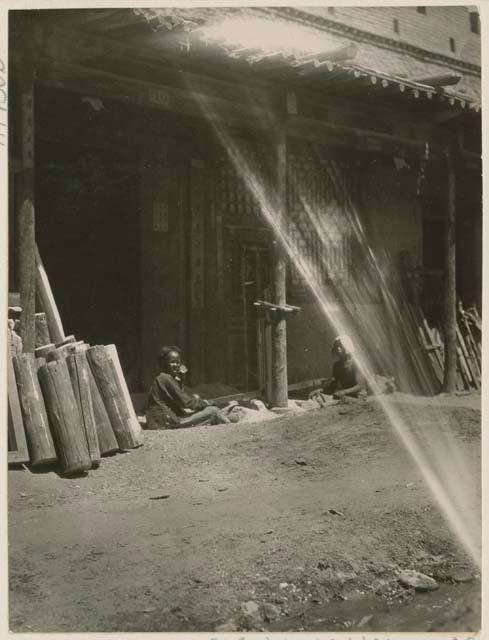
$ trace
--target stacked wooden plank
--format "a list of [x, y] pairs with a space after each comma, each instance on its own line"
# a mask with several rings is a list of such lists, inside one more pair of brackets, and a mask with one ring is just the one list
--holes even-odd
[[43, 310], [36, 314], [36, 354], [25, 353], [9, 354], [9, 463], [26, 463], [38, 467], [55, 463], [63, 475], [83, 473], [99, 465], [103, 456], [139, 446], [141, 430], [132, 405], [115, 345], [91, 347], [73, 336], [65, 335], [44, 268], [38, 253], [36, 257], [37, 271], [38, 306]]
[[[456, 332], [457, 374], [457, 391], [461, 392], [475, 390], [479, 390], [481, 385], [481, 318], [475, 307], [465, 310], [459, 302], [458, 311], [458, 319]], [[418, 328], [420, 341], [423, 347], [428, 354], [432, 369], [439, 383], [441, 388], [443, 384], [444, 372], [444, 345], [439, 328], [435, 327], [430, 327], [426, 318], [421, 317]]]

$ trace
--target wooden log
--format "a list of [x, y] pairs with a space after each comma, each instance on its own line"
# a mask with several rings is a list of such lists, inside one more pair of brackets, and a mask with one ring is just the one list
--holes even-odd
[[101, 459], [101, 454], [99, 445], [89, 378], [89, 365], [84, 352], [70, 354], [66, 359], [75, 396], [80, 414], [92, 465], [98, 466]]
[[114, 364], [108, 355], [103, 346], [96, 346], [88, 349], [87, 352], [88, 361], [104, 403], [108, 415], [116, 438], [121, 449], [129, 449], [137, 447], [139, 444], [137, 439], [134, 435], [131, 426], [131, 419], [123, 393], [118, 381], [117, 373]]
[[36, 274], [36, 290], [39, 306], [46, 315], [51, 338], [56, 344], [61, 342], [66, 338], [59, 313], [44, 265], [43, 265], [37, 244], [35, 250]]
[[103, 400], [90, 368], [90, 387], [92, 398], [93, 407], [99, 445], [101, 455], [104, 456], [119, 451], [119, 445], [112, 427], [111, 422], [104, 404]]
[[45, 312], [35, 313], [35, 345], [36, 349], [43, 346], [50, 344], [51, 342], [48, 325], [47, 324], [47, 318]]
[[37, 467], [55, 462], [57, 458], [53, 440], [50, 430], [46, 409], [38, 380], [36, 364], [34, 355], [30, 353], [24, 353], [14, 357], [13, 362], [16, 378], [30, 460], [33, 467]]
[[41, 385], [56, 447], [62, 475], [71, 475], [87, 471], [92, 467], [92, 463], [87, 446], [85, 434], [66, 362], [63, 360], [48, 363], [39, 369], [38, 375]]
[[36, 357], [35, 360], [36, 373], [39, 371], [40, 367], [46, 364], [46, 359], [42, 357]]
[[115, 344], [105, 345], [105, 349], [112, 361], [115, 367], [119, 384], [122, 390], [123, 394], [131, 420], [130, 425], [132, 432], [136, 439], [140, 436], [142, 430], [137, 418], [124, 375], [122, 369]]
[[8, 346], [7, 371], [8, 393], [8, 464], [21, 464], [29, 462], [29, 454], [25, 434], [21, 408], [18, 395], [18, 391], [15, 376], [9, 345]]
[[35, 349], [35, 356], [38, 358], [47, 358], [49, 353], [55, 349], [55, 345], [52, 343], [50, 343]]
[[[98, 440], [101, 456], [108, 455], [119, 451], [119, 446], [103, 401], [92, 373], [90, 366], [88, 366], [88, 374], [93, 408]], [[85, 359], [89, 345], [83, 344], [75, 348], [75, 353], [84, 353]]]

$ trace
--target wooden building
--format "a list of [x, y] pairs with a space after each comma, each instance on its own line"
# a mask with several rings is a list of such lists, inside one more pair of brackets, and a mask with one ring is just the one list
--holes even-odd
[[[259, 354], [255, 300], [264, 299], [300, 306], [300, 313], [287, 315], [286, 375], [290, 383], [325, 376], [331, 367], [329, 345], [337, 330], [334, 320], [345, 312], [378, 366], [402, 378], [402, 342], [397, 324], [407, 304], [423, 306], [427, 315], [441, 319], [446, 265], [445, 235], [450, 225], [450, 184], [456, 193], [457, 278], [459, 294], [466, 303], [481, 302], [481, 263], [480, 64], [432, 51], [356, 27], [325, 9], [288, 8], [216, 9], [110, 9], [10, 11], [9, 99], [10, 103], [10, 290], [21, 292], [26, 346], [33, 345], [33, 242], [37, 241], [67, 330], [93, 344], [116, 342], [132, 392], [147, 389], [156, 370], [156, 354], [161, 344], [181, 344], [195, 384], [219, 382], [242, 391], [258, 388]], [[284, 319], [275, 330], [283, 350]], [[392, 316], [386, 289], [396, 303], [398, 316]]]

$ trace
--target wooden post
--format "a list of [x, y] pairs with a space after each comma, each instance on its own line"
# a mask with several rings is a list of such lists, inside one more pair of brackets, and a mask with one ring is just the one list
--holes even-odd
[[34, 466], [53, 463], [57, 458], [53, 440], [50, 432], [47, 414], [37, 375], [37, 367], [33, 353], [23, 353], [14, 357], [13, 362], [19, 394], [20, 403], [22, 411], [24, 425], [31, 463]]
[[30, 25], [26, 24], [22, 34], [25, 40], [20, 88], [20, 110], [22, 161], [21, 166], [20, 182], [18, 221], [18, 265], [20, 300], [22, 311], [20, 319], [20, 335], [23, 341], [23, 347], [25, 352], [33, 353], [35, 348], [35, 295], [36, 291], [35, 268], [35, 223], [34, 200], [34, 48], [34, 35]]
[[454, 159], [454, 146], [451, 145], [447, 154], [448, 186], [448, 192], [447, 213], [445, 229], [445, 357], [444, 380], [443, 388], [446, 393], [454, 393], [456, 389], [456, 375], [457, 361], [456, 340], [457, 318], [456, 273], [456, 191]]
[[58, 361], [50, 362], [40, 368], [38, 374], [53, 432], [62, 474], [67, 475], [75, 474], [90, 470], [92, 463], [88, 450], [85, 434], [66, 363], [63, 359]]
[[[287, 358], [286, 325], [285, 314], [276, 313], [272, 328], [272, 347], [273, 357], [271, 398], [273, 407], [288, 407], [288, 399]], [[287, 140], [286, 117], [283, 111], [285, 105], [279, 104], [280, 114], [278, 121], [276, 148], [276, 178], [274, 203], [277, 222], [279, 229], [285, 229], [285, 223], [287, 196]], [[286, 302], [286, 260], [280, 238], [276, 238], [273, 247], [272, 262], [272, 274], [274, 298], [274, 303], [283, 306]]]

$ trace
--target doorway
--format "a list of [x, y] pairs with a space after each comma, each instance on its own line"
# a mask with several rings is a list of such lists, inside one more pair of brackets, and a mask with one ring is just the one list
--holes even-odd
[[50, 280], [66, 333], [92, 344], [116, 344], [130, 390], [137, 390], [140, 373], [140, 229], [138, 199], [139, 178], [137, 159], [119, 151], [104, 150], [57, 142], [36, 141], [36, 230], [38, 246]]

